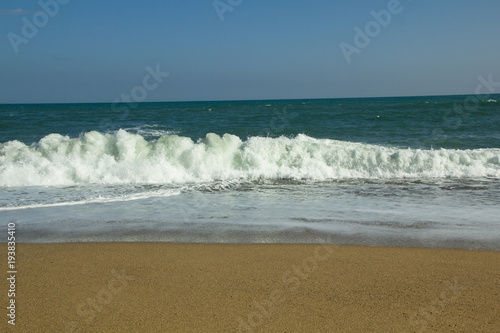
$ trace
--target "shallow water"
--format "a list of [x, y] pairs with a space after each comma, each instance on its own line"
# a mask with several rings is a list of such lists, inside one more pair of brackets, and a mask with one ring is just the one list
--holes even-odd
[[107, 104], [85, 104], [1, 106], [2, 126], [0, 149], [0, 224], [16, 222], [18, 240], [22, 242], [130, 241], [152, 241], [222, 243], [325, 243], [466, 248], [500, 250], [500, 148], [498, 103], [487, 101], [466, 118], [443, 117], [449, 107], [463, 100], [464, 96], [445, 97], [335, 100], [173, 103], [146, 103], [129, 109], [127, 114], [116, 114]]

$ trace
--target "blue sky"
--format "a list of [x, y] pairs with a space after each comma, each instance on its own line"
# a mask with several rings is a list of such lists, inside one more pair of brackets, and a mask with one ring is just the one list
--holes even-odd
[[[376, 19], [369, 13], [388, 9], [391, 1], [290, 0], [286, 1], [252, 0], [223, 0], [219, 1], [232, 9], [223, 13], [222, 22], [211, 0], [90, 1], [72, 0], [41, 0], [47, 3], [59, 3], [57, 13], [51, 18], [37, 1], [19, 0], [5, 0], [0, 3], [0, 103], [93, 102], [111, 102], [134, 91], [146, 101], [313, 98], [462, 94], [473, 93], [480, 75], [486, 77], [490, 74], [500, 82], [500, 45], [498, 41], [500, 4], [499, 0], [401, 0], [396, 14], [392, 14], [389, 23], [372, 32], [369, 44], [352, 55], [349, 64], [340, 46], [342, 42], [355, 47], [355, 26], [365, 31], [366, 24]], [[151, 89], [143, 90], [144, 79], [148, 74], [147, 67], [170, 73]], [[25, 22], [33, 23], [37, 19], [40, 27], [30, 35], [22, 34]], [[153, 87], [153, 78], [149, 78], [149, 86]]]

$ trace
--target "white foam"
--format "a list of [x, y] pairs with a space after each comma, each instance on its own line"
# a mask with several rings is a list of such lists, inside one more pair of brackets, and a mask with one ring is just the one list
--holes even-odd
[[178, 134], [178, 132], [177, 131], [169, 130], [163, 130], [158, 128], [158, 125], [143, 125], [135, 127], [127, 128], [122, 129], [128, 132], [135, 133], [136, 133], [144, 137], [153, 137], [157, 138], [165, 135], [169, 135]]
[[66, 185], [89, 184], [176, 184], [232, 180], [283, 179], [308, 179], [312, 180], [378, 178], [388, 179], [397, 178], [500, 177], [500, 149], [452, 150], [427, 150], [401, 149], [367, 144], [312, 138], [301, 134], [293, 138], [282, 137], [276, 138], [253, 137], [245, 141], [231, 134], [220, 136], [211, 133], [194, 143], [190, 138], [174, 135], [164, 135], [155, 140], [146, 140], [143, 136], [120, 130], [114, 134], [103, 134], [93, 131], [76, 138], [71, 138], [57, 134], [50, 134], [31, 146], [15, 141], [0, 144], [0, 186]]
[[68, 206], [89, 204], [96, 203], [101, 203], [122, 202], [139, 200], [152, 198], [159, 197], [166, 197], [171, 196], [178, 195], [182, 192], [179, 190], [160, 190], [162, 191], [157, 191], [137, 193], [127, 195], [105, 196], [100, 196], [93, 198], [88, 198], [80, 200], [75, 201], [71, 201], [52, 203], [45, 203], [26, 205], [22, 206], [4, 207], [0, 207], [0, 211], [7, 211], [47, 207], [55, 207]]

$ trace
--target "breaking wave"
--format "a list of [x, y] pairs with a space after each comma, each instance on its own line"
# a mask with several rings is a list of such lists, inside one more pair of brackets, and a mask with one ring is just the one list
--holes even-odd
[[52, 133], [29, 147], [20, 141], [12, 141], [0, 144], [0, 186], [76, 185], [81, 184], [123, 184], [146, 183], [155, 184], [194, 183], [227, 180], [302, 179], [310, 180], [420, 178], [481, 177], [500, 178], [500, 149], [452, 150], [448, 149], [434, 150], [401, 149], [375, 145], [314, 138], [301, 134], [293, 138], [283, 137], [276, 138], [252, 137], [244, 141], [231, 134], [218, 135], [210, 133], [195, 143], [191, 138], [168, 134], [153, 140], [120, 129], [114, 134], [104, 134], [94, 131], [83, 134], [77, 139]]

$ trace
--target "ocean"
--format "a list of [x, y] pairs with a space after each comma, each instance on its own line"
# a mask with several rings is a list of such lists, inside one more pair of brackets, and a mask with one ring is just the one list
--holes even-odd
[[17, 241], [28, 243], [88, 242], [115, 241], [205, 243], [321, 243], [500, 250], [500, 94], [484, 97], [458, 96], [248, 101], [190, 102], [112, 104], [48, 104], [0, 105], [0, 225], [7, 232], [7, 223], [15, 223]]

